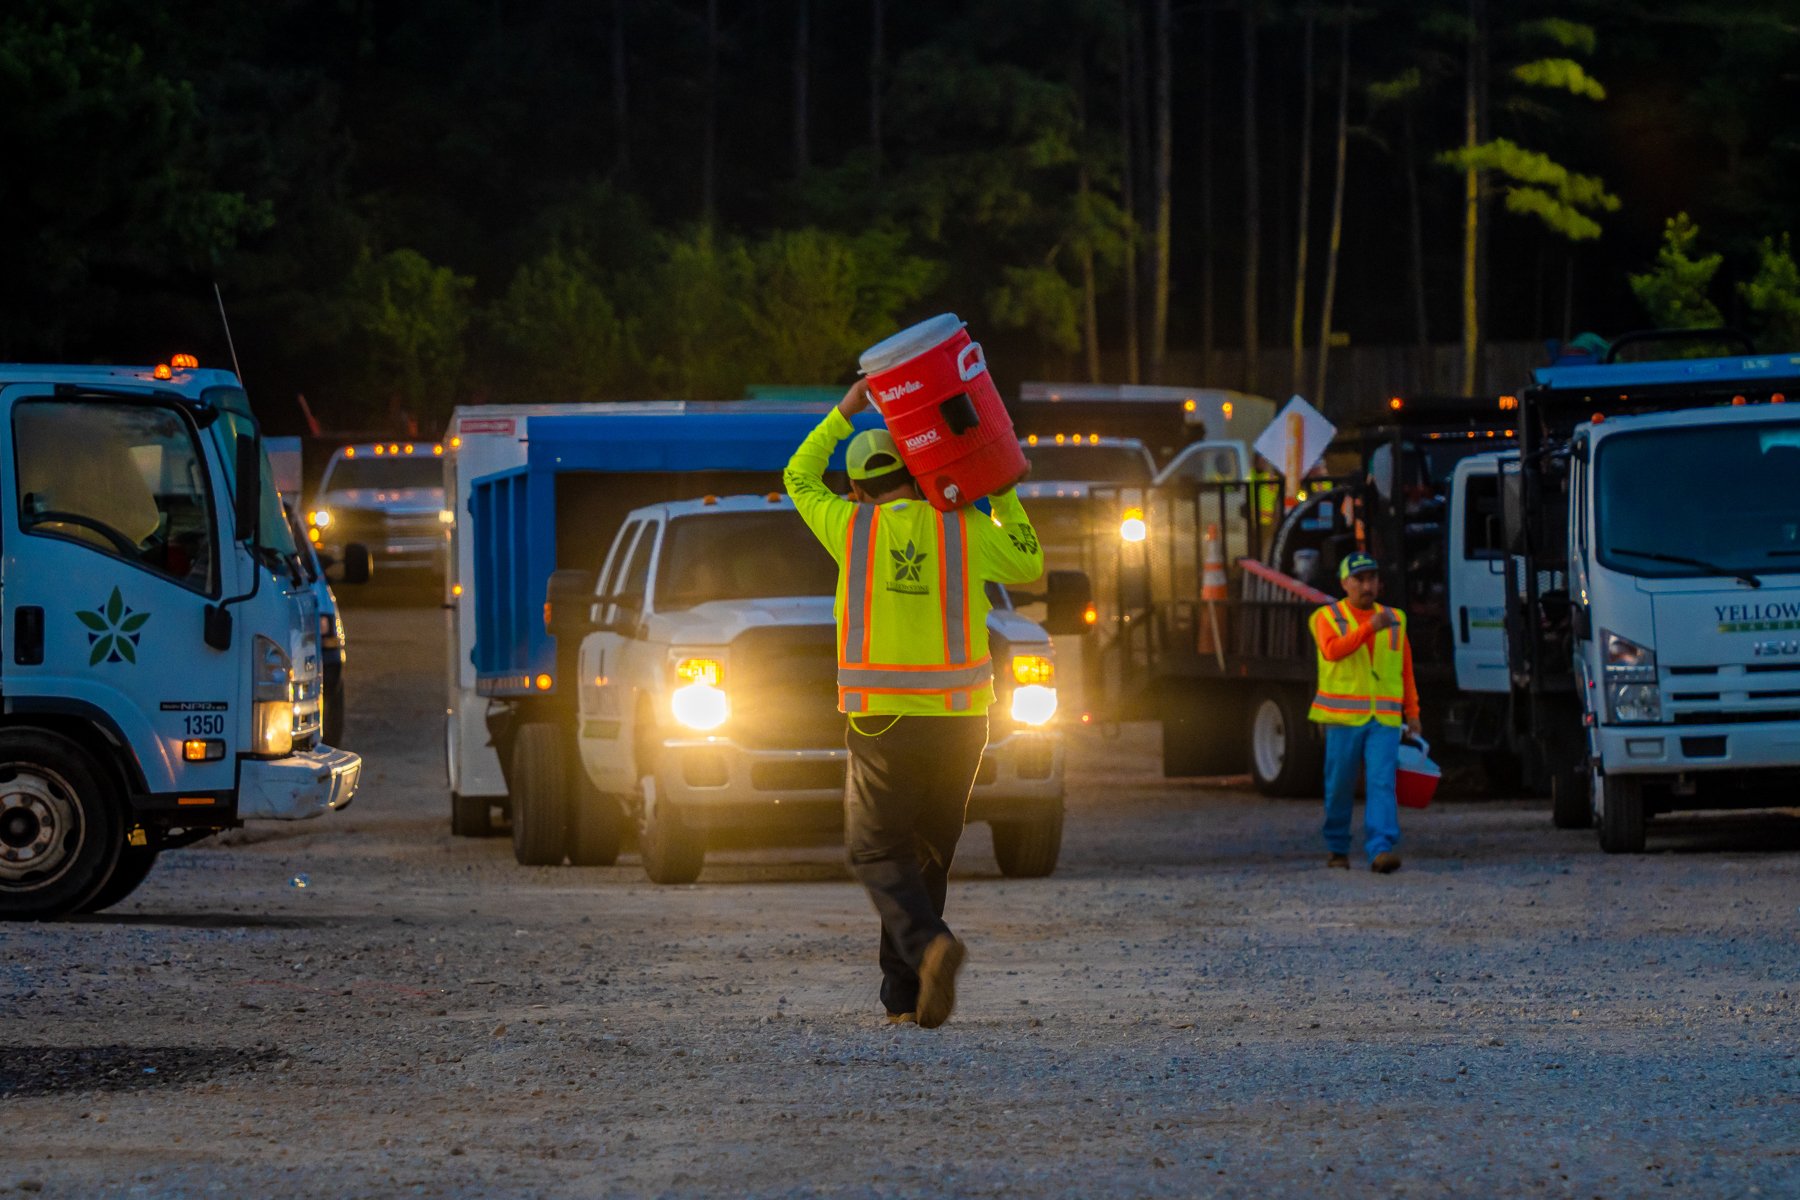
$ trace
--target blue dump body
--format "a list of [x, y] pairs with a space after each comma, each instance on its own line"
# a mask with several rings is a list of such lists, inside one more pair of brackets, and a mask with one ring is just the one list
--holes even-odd
[[[472, 480], [467, 515], [473, 540], [473, 589], [476, 635], [471, 653], [480, 694], [501, 697], [554, 692], [557, 649], [542, 620], [547, 584], [557, 566], [557, 478], [572, 473], [616, 475], [708, 472], [768, 472], [771, 488], [779, 488], [780, 469], [829, 408], [823, 404], [776, 406], [768, 401], [685, 405], [682, 412], [605, 414], [531, 415], [526, 464]], [[859, 428], [874, 427], [880, 419], [866, 412], [855, 421]], [[653, 496], [632, 502], [632, 507], [675, 497]], [[535, 687], [538, 676], [550, 676], [551, 689]], [[842, 469], [841, 448], [831, 466]], [[628, 478], [620, 480], [621, 490], [631, 486]]]
[[1800, 375], [1800, 355], [1788, 352], [1769, 355], [1752, 355], [1721, 358], [1659, 360], [1538, 368], [1534, 373], [1536, 384], [1547, 389], [1592, 391], [1625, 388], [1666, 388], [1687, 386], [1709, 388], [1736, 385], [1770, 384]]

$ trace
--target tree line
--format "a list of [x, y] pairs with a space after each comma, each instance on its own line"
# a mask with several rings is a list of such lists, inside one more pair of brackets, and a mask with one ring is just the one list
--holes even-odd
[[[1462, 344], [1464, 392], [1480, 391], [1481, 344], [1716, 316], [1786, 338], [1794, 196], [1800, 0], [1511, 0], [677, 0], [15, 0], [0, 17], [0, 123], [12, 156], [0, 179], [11, 284], [0, 297], [0, 357], [144, 362], [187, 347], [227, 360], [220, 297], [244, 374], [265, 405], [296, 391], [341, 428], [436, 423], [455, 402], [737, 396], [749, 385], [844, 381], [859, 350], [907, 320], [949, 309], [972, 321], [1005, 376], [1216, 384], [1335, 400], [1329, 348], [1345, 343]], [[1251, 349], [1286, 346], [1287, 375], [1267, 379]], [[1699, 304], [1678, 279], [1715, 256]]]

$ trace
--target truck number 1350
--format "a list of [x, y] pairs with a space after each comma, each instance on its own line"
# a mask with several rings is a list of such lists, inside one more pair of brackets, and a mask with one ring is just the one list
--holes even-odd
[[223, 714], [192, 714], [185, 717], [185, 731], [188, 736], [222, 735], [225, 731], [225, 718]]

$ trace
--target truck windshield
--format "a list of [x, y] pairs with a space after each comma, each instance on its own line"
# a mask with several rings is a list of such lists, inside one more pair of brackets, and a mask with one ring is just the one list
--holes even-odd
[[321, 485], [321, 491], [335, 491], [361, 489], [442, 489], [444, 485], [444, 470], [442, 460], [430, 457], [420, 458], [395, 457], [369, 458], [359, 456], [354, 459], [339, 458], [330, 466]]
[[[1594, 503], [1598, 560], [1609, 569], [1644, 577], [1689, 577], [1800, 569], [1800, 496], [1793, 483], [1800, 475], [1800, 425], [1800, 421], [1725, 424], [1623, 433], [1599, 440], [1594, 463]], [[1656, 559], [1628, 551], [1653, 551]]]
[[662, 611], [683, 610], [708, 601], [834, 595], [837, 565], [794, 511], [783, 509], [767, 512], [697, 514], [672, 520], [664, 537], [656, 584], [655, 607]]
[[1143, 486], [1150, 482], [1153, 473], [1143, 450], [1129, 446], [1046, 446], [1040, 444], [1025, 451], [1033, 469], [1031, 477], [1034, 482], [1057, 481], [1107, 483]]

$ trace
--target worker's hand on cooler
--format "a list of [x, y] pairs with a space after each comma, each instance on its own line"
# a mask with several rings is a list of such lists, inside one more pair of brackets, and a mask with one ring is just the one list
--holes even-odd
[[865, 378], [857, 380], [849, 389], [837, 406], [840, 413], [847, 418], [851, 417], [870, 406], [869, 381]]
[[1370, 621], [1370, 630], [1378, 632], [1394, 626], [1398, 624], [1398, 620], [1390, 609], [1382, 608], [1376, 612]]
[[1420, 738], [1422, 735], [1422, 725], [1419, 717], [1407, 717], [1404, 723], [1404, 730], [1406, 735], [1415, 738]]

